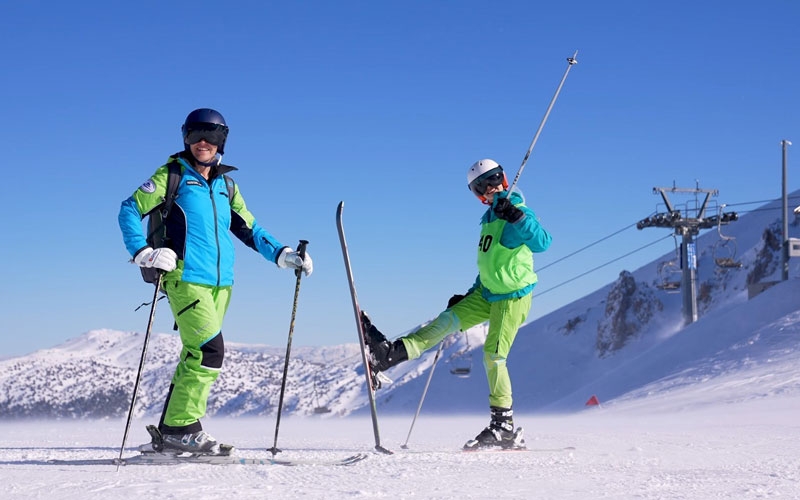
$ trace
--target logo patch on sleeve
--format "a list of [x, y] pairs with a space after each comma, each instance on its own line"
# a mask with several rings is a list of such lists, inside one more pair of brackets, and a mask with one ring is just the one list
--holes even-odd
[[156, 187], [155, 184], [152, 179], [149, 179], [143, 183], [140, 187], [139, 189], [146, 193], [151, 193], [155, 192]]

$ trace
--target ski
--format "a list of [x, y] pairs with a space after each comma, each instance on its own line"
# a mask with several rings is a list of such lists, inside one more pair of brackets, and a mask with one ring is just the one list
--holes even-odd
[[365, 373], [367, 389], [369, 399], [375, 442], [375, 449], [381, 453], [392, 454], [393, 452], [381, 446], [376, 404], [375, 397], [375, 391], [380, 384], [377, 374], [373, 375], [369, 361], [365, 339], [361, 321], [361, 311], [359, 305], [350, 261], [348, 248], [345, 236], [343, 224], [343, 211], [344, 203], [342, 200], [337, 207], [336, 220], [337, 228], [344, 260], [355, 317], [363, 365]]
[[230, 455], [193, 455], [185, 456], [154, 453], [152, 454], [143, 454], [125, 459], [125, 465], [143, 464], [158, 465], [166, 465], [188, 463], [193, 463], [219, 465], [237, 464], [246, 465], [275, 465], [290, 466], [309, 465], [332, 466], [342, 466], [351, 465], [365, 459], [368, 455], [360, 453], [341, 459], [285, 459], [241, 457]]
[[571, 446], [556, 448], [530, 448], [526, 446], [521, 447], [504, 448], [498, 447], [493, 447], [470, 449], [462, 449], [456, 452], [459, 453], [473, 453], [477, 454], [490, 453], [509, 453], [518, 452], [541, 453], [556, 453], [567, 452], [576, 450], [576, 447]]
[[365, 459], [369, 456], [364, 453], [358, 453], [342, 459], [294, 459], [282, 460], [270, 459], [272, 465], [296, 466], [301, 465], [316, 465], [339, 466], [350, 466]]
[[522, 452], [529, 453], [562, 453], [575, 451], [576, 447], [573, 446], [546, 448], [517, 447], [504, 449], [499, 447], [488, 447], [472, 449], [457, 448], [444, 450], [440, 449], [431, 450], [421, 449], [419, 450], [406, 448], [399, 453], [413, 455], [448, 455], [479, 454], [506, 453]]
[[364, 453], [359, 453], [340, 459], [318, 459], [310, 458], [284, 459], [244, 457], [229, 455], [189, 454], [182, 455], [148, 452], [121, 459], [106, 459], [48, 460], [48, 464], [59, 465], [166, 465], [191, 464], [224, 465], [269, 465], [292, 466], [350, 466], [365, 459], [369, 456]]
[[524, 446], [515, 446], [507, 448], [496, 446], [486, 447], [463, 448], [462, 451], [464, 453], [495, 453], [518, 452], [524, 452], [533, 451]]

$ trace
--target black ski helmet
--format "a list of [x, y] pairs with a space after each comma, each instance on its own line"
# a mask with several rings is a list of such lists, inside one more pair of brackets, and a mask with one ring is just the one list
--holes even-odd
[[[190, 133], [195, 132], [206, 132], [212, 135], [207, 140], [213, 143], [217, 143], [218, 151], [220, 155], [224, 154], [224, 148], [229, 130], [224, 118], [218, 111], [208, 108], [199, 108], [191, 112], [186, 118], [184, 123], [181, 128], [186, 150], [189, 151], [189, 145], [186, 140]], [[215, 135], [217, 140], [208, 140]]]

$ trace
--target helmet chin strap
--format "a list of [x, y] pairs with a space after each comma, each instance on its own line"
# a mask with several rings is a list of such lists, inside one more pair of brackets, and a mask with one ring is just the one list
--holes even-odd
[[214, 158], [210, 161], [208, 162], [204, 162], [200, 161], [193, 155], [192, 155], [196, 163], [201, 166], [208, 167], [219, 166], [217, 165], [221, 164], [222, 156], [221, 154], [216, 154]]

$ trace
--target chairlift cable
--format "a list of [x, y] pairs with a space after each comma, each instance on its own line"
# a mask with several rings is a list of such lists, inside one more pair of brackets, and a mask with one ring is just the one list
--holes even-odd
[[610, 238], [614, 236], [631, 228], [636, 226], [636, 222], [629, 225], [596, 241], [577, 250], [542, 267], [538, 269], [539, 272], [579, 253]]
[[600, 269], [620, 260], [642, 250], [658, 243], [672, 236], [673, 235], [667, 235], [652, 242], [629, 252], [619, 257], [613, 259], [605, 263], [595, 267], [587, 271], [562, 282], [536, 294], [536, 296], [540, 296], [551, 291], [578, 279]]

